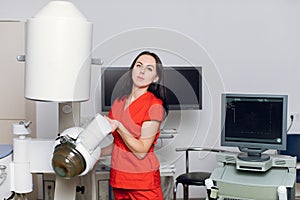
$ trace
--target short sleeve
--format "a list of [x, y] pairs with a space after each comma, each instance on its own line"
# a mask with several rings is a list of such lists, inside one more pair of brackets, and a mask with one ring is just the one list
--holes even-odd
[[164, 111], [161, 101], [158, 101], [156, 102], [150, 106], [148, 111], [145, 116], [144, 121], [161, 121], [159, 122], [163, 121], [164, 113]]

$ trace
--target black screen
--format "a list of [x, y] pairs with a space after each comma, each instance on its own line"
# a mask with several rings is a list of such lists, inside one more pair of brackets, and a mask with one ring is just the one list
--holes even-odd
[[249, 97], [245, 98], [231, 98], [227, 98], [225, 128], [226, 136], [225, 140], [233, 142], [239, 142], [237, 141], [246, 142], [267, 143], [282, 144], [282, 128], [283, 104], [282, 99], [278, 98], [254, 98]]
[[[183, 66], [181, 67], [164, 67], [165, 86], [167, 90], [167, 101], [170, 110], [175, 110], [198, 109], [202, 109], [202, 68], [200, 67]], [[118, 95], [118, 90], [122, 81], [119, 81], [125, 73], [128, 72], [128, 68], [124, 67], [108, 67], [103, 70], [101, 80], [102, 78], [102, 93], [102, 111], [109, 111], [111, 104], [115, 99]]]
[[102, 95], [102, 111], [109, 111], [111, 107], [112, 102], [118, 97], [119, 91], [118, 91], [121, 87], [122, 81], [122, 77], [123, 79], [125, 74], [128, 70], [129, 69], [124, 67], [122, 68], [107, 68], [103, 71], [102, 76]]

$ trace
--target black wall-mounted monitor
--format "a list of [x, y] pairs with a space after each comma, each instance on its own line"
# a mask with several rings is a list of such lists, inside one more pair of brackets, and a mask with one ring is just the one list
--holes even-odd
[[[202, 67], [196, 66], [177, 66], [175, 67], [164, 67], [165, 85], [167, 89], [167, 101], [170, 110], [202, 110]], [[101, 81], [102, 111], [106, 112], [110, 110], [112, 102], [116, 99], [117, 95], [117, 91], [120, 86], [121, 82], [120, 80], [125, 73], [128, 72], [128, 67], [107, 67], [102, 70]]]
[[286, 149], [287, 116], [287, 103], [288, 99], [287, 95], [250, 94], [222, 94], [222, 110], [221, 114], [222, 116], [221, 122], [222, 120], [221, 146], [227, 146], [238, 147], [244, 154], [239, 155], [239, 158], [248, 161], [255, 161], [268, 160], [268, 156], [263, 155], [262, 152], [269, 149], [278, 150], [282, 150]]

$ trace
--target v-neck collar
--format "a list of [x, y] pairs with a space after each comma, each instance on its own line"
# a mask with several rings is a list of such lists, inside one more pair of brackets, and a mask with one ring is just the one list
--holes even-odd
[[124, 100], [123, 111], [125, 111], [129, 109], [129, 107], [130, 107], [137, 102], [143, 97], [150, 92], [148, 92], [148, 91], [144, 93], [135, 99], [125, 108], [127, 99]]

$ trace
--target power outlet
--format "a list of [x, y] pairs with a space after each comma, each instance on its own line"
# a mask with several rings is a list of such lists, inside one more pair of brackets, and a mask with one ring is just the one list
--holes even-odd
[[289, 114], [294, 116], [294, 121], [300, 121], [300, 113], [293, 113]]
[[105, 200], [109, 199], [109, 181], [98, 181], [98, 199], [101, 200]]
[[44, 181], [44, 200], [54, 200], [54, 196], [55, 182], [53, 181]]
[[300, 121], [300, 113], [294, 113], [294, 120], [296, 121]]

